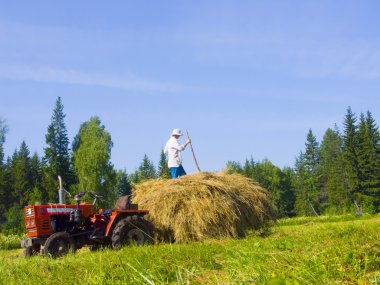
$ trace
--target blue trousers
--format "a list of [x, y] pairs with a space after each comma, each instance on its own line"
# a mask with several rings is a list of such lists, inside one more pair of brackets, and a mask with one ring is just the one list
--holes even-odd
[[171, 173], [172, 178], [175, 179], [181, 176], [186, 175], [186, 173], [182, 165], [178, 166], [180, 167], [172, 167], [169, 169]]

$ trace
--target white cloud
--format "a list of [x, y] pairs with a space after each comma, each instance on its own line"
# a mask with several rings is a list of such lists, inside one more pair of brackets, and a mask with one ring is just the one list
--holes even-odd
[[[317, 34], [305, 29], [298, 34], [287, 34], [272, 28], [262, 29], [239, 29], [229, 28], [224, 30], [217, 26], [180, 26], [169, 28], [151, 27], [135, 30], [131, 29], [83, 30], [73, 28], [34, 26], [0, 21], [0, 41], [6, 48], [1, 48], [3, 54], [0, 58], [11, 66], [0, 66], [0, 77], [9, 79], [89, 85], [147, 92], [179, 92], [184, 89], [194, 91], [194, 87], [168, 82], [164, 82], [132, 75], [104, 74], [100, 71], [86, 71], [87, 67], [78, 67], [74, 64], [84, 59], [91, 61], [95, 56], [106, 57], [111, 54], [130, 59], [129, 64], [132, 71], [140, 74], [145, 71], [136, 72], [140, 67], [132, 60], [139, 50], [152, 50], [154, 55], [161, 54], [163, 48], [172, 50], [173, 62], [179, 62], [193, 71], [204, 66], [216, 68], [224, 67], [258, 71], [302, 78], [335, 78], [371, 80], [380, 78], [380, 42], [373, 40], [355, 40], [346, 38], [332, 37], [340, 31], [329, 34]], [[73, 70], [55, 64], [63, 60], [68, 63], [66, 66], [76, 66]], [[164, 67], [159, 71], [169, 77], [172, 71]], [[36, 66], [28, 59], [34, 59], [36, 63], [45, 62], [46, 66]], [[205, 91], [213, 86], [201, 86], [198, 90]], [[13, 65], [14, 62], [25, 62], [25, 65]], [[153, 67], [161, 62], [152, 63]], [[86, 52], [92, 52], [90, 57]], [[23, 48], [26, 44], [29, 48]]]
[[291, 71], [298, 76], [307, 77], [329, 78], [333, 77], [366, 80], [371, 80], [380, 78], [380, 53], [376, 45], [368, 46], [363, 43], [353, 43], [349, 46], [345, 47], [336, 43], [332, 43], [329, 45], [325, 45], [318, 48], [318, 50], [311, 50], [306, 53], [307, 58], [299, 58], [295, 57], [295, 61]]
[[266, 31], [244, 31], [230, 30], [222, 31], [215, 29], [201, 29], [194, 28], [176, 35], [176, 39], [187, 44], [195, 49], [194, 55], [200, 61], [206, 61], [228, 64], [248, 66], [254, 69], [263, 71], [268, 70], [294, 75], [298, 77], [317, 78], [341, 78], [370, 80], [380, 78], [380, 42], [375, 39], [371, 40], [356, 39], [331, 35], [320, 35], [316, 38], [306, 33], [299, 37], [291, 35]]
[[45, 66], [0, 66], [0, 78], [15, 80], [26, 80], [42, 82], [47, 82], [67, 84], [77, 84], [91, 86], [97, 86], [145, 92], [167, 92], [171, 93], [178, 92], [184, 89], [184, 87], [177, 84], [160, 82], [137, 77], [132, 75], [120, 75], [96, 73], [92, 72], [87, 72], [71, 69], [63, 69]]

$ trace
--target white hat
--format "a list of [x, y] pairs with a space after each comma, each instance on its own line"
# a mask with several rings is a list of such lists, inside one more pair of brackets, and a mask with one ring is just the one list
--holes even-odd
[[174, 129], [172, 132], [172, 136], [177, 135], [178, 136], [182, 136], [181, 130], [179, 129]]

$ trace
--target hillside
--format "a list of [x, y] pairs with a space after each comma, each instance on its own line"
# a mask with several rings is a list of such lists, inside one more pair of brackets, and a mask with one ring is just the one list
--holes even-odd
[[380, 216], [373, 216], [359, 219], [351, 217], [315, 218], [299, 218], [282, 220], [264, 236], [259, 236], [252, 233], [248, 238], [239, 240], [209, 241], [201, 243], [179, 244], [164, 244], [140, 248], [136, 247], [125, 248], [120, 251], [107, 250], [91, 253], [87, 249], [57, 260], [38, 257], [23, 259], [21, 250], [0, 250], [0, 284], [53, 284], [90, 284], [164, 284], [168, 283], [189, 284], [374, 284], [380, 280]]

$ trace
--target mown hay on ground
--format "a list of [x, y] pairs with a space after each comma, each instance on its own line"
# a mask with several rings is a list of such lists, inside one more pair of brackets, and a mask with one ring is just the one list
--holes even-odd
[[154, 224], [159, 240], [180, 242], [199, 241], [212, 238], [219, 239], [229, 237], [244, 237], [248, 229], [258, 229], [268, 222], [274, 219], [273, 205], [267, 191], [261, 187], [258, 183], [239, 174], [211, 173], [200, 173], [192, 175], [187, 175], [175, 180], [151, 180], [135, 186], [133, 202], [138, 203], [140, 209], [146, 209], [150, 211], [148, 219]]

